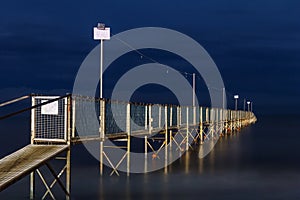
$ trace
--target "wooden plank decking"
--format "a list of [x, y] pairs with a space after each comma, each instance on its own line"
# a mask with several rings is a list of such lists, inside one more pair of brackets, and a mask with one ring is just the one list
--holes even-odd
[[0, 192], [6, 188], [39, 167], [47, 161], [68, 148], [68, 145], [27, 145], [21, 149], [5, 157], [0, 160]]

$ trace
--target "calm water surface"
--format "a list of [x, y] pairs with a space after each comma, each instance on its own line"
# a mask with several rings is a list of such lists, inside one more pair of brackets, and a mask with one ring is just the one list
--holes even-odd
[[[101, 178], [99, 177], [98, 162], [87, 153], [83, 146], [79, 145], [74, 147], [72, 153], [72, 199], [167, 199], [266, 199], [300, 199], [300, 158], [299, 143], [300, 139], [299, 128], [300, 116], [267, 116], [258, 118], [258, 122], [250, 127], [243, 129], [240, 133], [226, 137], [220, 139], [213, 150], [203, 159], [198, 159], [199, 147], [189, 151], [169, 167], [166, 175], [163, 170], [146, 174], [134, 174], [129, 177], [122, 173], [120, 177], [106, 175]], [[29, 143], [29, 124], [18, 118], [14, 118], [0, 123], [0, 128], [2, 134], [1, 147], [1, 157]], [[27, 177], [0, 193], [0, 199], [28, 199], [29, 193], [29, 178]], [[56, 187], [56, 194], [59, 199], [63, 198], [60, 188]], [[38, 197], [45, 190], [42, 185], [37, 189]], [[104, 169], [108, 173], [111, 169]]]

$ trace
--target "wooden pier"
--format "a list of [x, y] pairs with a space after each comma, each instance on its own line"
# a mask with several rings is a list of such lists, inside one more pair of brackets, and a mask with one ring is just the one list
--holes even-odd
[[0, 160], [0, 191], [1, 191], [30, 173], [37, 169], [48, 161], [55, 157], [55, 156], [68, 149], [69, 145], [34, 145], [30, 144], [15, 152], [5, 157]]
[[[31, 111], [31, 144], [7, 156], [0, 160], [0, 191], [1, 191], [30, 173], [30, 198], [35, 199], [35, 176], [39, 176], [46, 189], [43, 199], [48, 195], [55, 200], [55, 195], [50, 191], [57, 182], [69, 200], [71, 185], [70, 179], [71, 161], [71, 144], [99, 141], [100, 145], [99, 153], [100, 167], [100, 175], [103, 175], [103, 162], [113, 169], [110, 175], [115, 174], [119, 175], [120, 165], [126, 161], [126, 171], [128, 176], [131, 171], [131, 151], [132, 145], [131, 141], [133, 137], [140, 138], [144, 146], [141, 151], [145, 156], [145, 173], [148, 173], [149, 151], [153, 160], [158, 158], [162, 152], [165, 168], [168, 166], [169, 151], [172, 150], [181, 154], [189, 149], [193, 143], [204, 145], [209, 141], [217, 141], [219, 137], [229, 134], [235, 134], [244, 127], [256, 122], [256, 118], [253, 112], [218, 108], [212, 108], [197, 106], [185, 106], [150, 104], [141, 104], [122, 102], [71, 95], [59, 97], [30, 95], [0, 104], [0, 107], [31, 97], [32, 105], [18, 112], [9, 114], [0, 118], [4, 119], [26, 111]], [[45, 164], [55, 179], [49, 186], [38, 168]], [[65, 161], [64, 166], [57, 175], [49, 162], [56, 158]], [[120, 160], [112, 160], [109, 151], [120, 149], [124, 150], [124, 154]], [[60, 176], [66, 172], [65, 183], [61, 181]], [[112, 145], [112, 142], [126, 142], [122, 145]], [[113, 106], [117, 115], [113, 115]], [[95, 116], [99, 116], [100, 124], [98, 120]]]

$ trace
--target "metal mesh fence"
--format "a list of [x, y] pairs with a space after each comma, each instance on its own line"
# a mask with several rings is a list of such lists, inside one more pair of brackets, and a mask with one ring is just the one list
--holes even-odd
[[196, 116], [196, 123], [199, 123], [200, 121], [200, 107], [196, 107], [196, 114], [195, 112]]
[[[130, 125], [131, 131], [149, 131], [150, 118], [151, 120], [152, 118], [151, 125], [152, 129], [165, 128], [165, 105], [155, 104], [138, 104], [130, 103]], [[200, 107], [196, 107], [195, 112], [193, 107], [169, 105], [167, 107], [167, 126], [170, 127], [180, 125], [180, 126], [194, 125], [200, 122], [200, 116], [202, 116], [202, 122], [220, 119], [220, 109], [207, 109], [206, 107], [202, 107], [202, 112], [200, 112]], [[82, 97], [74, 97], [76, 108], [76, 129], [87, 136], [95, 135], [99, 135], [99, 101], [94, 98]], [[100, 100], [105, 102], [105, 134], [121, 134], [126, 132], [126, 122], [127, 102], [104, 100]], [[95, 112], [95, 116], [91, 114]], [[218, 111], [218, 117], [216, 114]]]
[[[34, 139], [39, 140], [66, 140], [67, 126], [67, 100], [68, 99], [64, 98], [42, 106], [40, 106], [34, 109], [34, 115], [31, 117], [34, 122], [34, 128], [33, 126], [34, 134]], [[33, 105], [37, 105], [59, 97], [42, 97], [38, 96], [33, 98]]]
[[114, 101], [108, 101], [106, 102], [105, 111], [105, 126], [106, 134], [110, 134], [121, 133], [126, 131], [126, 109], [127, 103]]
[[131, 130], [134, 131], [144, 130], [145, 128], [145, 115], [146, 105], [132, 104], [131, 103], [130, 112], [130, 116], [132, 120], [131, 126]]
[[[73, 124], [71, 120], [76, 120], [73, 121], [77, 131], [75, 136], [84, 137], [94, 136], [99, 137], [99, 117], [102, 111], [103, 120], [101, 126], [104, 126], [104, 134], [122, 134], [126, 133], [126, 127], [129, 128], [133, 135], [144, 134], [150, 133], [149, 129], [151, 124], [152, 130], [157, 131], [157, 128], [164, 129], [167, 124], [168, 129], [177, 125], [180, 130], [180, 126], [184, 127], [197, 125], [200, 121], [201, 116], [204, 123], [204, 129], [208, 132], [207, 124], [219, 125], [223, 126], [225, 119], [235, 120], [237, 118], [247, 117], [248, 118], [252, 117], [248, 112], [239, 112], [214, 108], [199, 107], [185, 106], [164, 105], [156, 104], [152, 105], [146, 104], [136, 104], [124, 102], [107, 100], [100, 100], [92, 97], [72, 96], [72, 109], [68, 110], [68, 97], [41, 96], [32, 97], [34, 109], [32, 111], [32, 128], [35, 140], [52, 141], [67, 141], [67, 126]], [[128, 113], [127, 105], [130, 105], [130, 113]], [[47, 103], [50, 99], [54, 102]], [[72, 113], [74, 118], [69, 118]], [[130, 127], [125, 123], [130, 122]], [[126, 119], [128, 115], [130, 118]], [[41, 106], [40, 104], [46, 104]]]
[[99, 135], [99, 123], [100, 105], [100, 101], [94, 98], [89, 97], [73, 96], [73, 103], [75, 106], [75, 124], [77, 132], [77, 134], [80, 133], [80, 136], [95, 136]]
[[181, 117], [181, 125], [187, 125], [187, 110], [186, 106], [182, 106], [181, 109], [181, 113], [180, 111]]
[[161, 111], [160, 124], [160, 128], [164, 128], [165, 126], [165, 107], [161, 105], [158, 105], [161, 107]]
[[189, 106], [188, 109], [188, 121], [189, 125], [190, 125], [194, 124], [194, 120], [193, 122], [194, 118], [194, 112], [193, 107]]
[[154, 129], [157, 128], [161, 128], [162, 124], [161, 113], [162, 113], [162, 109], [161, 105], [155, 104], [156, 105], [151, 105], [151, 112], [152, 116], [151, 116], [153, 120], [152, 121], [152, 126]]

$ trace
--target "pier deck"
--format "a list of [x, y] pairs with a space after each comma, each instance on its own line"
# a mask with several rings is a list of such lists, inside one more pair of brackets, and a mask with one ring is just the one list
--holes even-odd
[[65, 150], [70, 146], [66, 145], [34, 145], [30, 144], [15, 152], [7, 156], [0, 160], [0, 192], [6, 188], [20, 179], [27, 175], [34, 170], [38, 168], [47, 161]]

